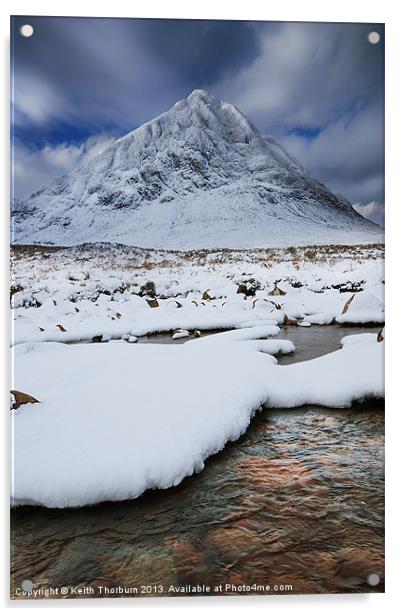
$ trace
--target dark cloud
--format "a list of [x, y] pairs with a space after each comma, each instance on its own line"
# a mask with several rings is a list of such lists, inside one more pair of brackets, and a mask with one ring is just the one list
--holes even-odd
[[[383, 151], [384, 27], [379, 24], [347, 24], [111, 19], [34, 17], [17, 17], [12, 20], [15, 159], [18, 171], [15, 183], [16, 194], [22, 196], [37, 188], [40, 178], [47, 178], [80, 163], [97, 144], [123, 134], [164, 111], [195, 88], [203, 87], [240, 107], [262, 132], [272, 135], [297, 156], [313, 175], [347, 197], [365, 213], [381, 221], [384, 201], [383, 176]], [[32, 23], [35, 34], [30, 38], [22, 38], [17, 31], [22, 23]], [[374, 29], [383, 37], [379, 45], [371, 45], [366, 37]], [[36, 172], [27, 173], [27, 161]]]
[[281, 142], [301, 160], [306, 168], [314, 175], [334, 190], [344, 195], [353, 203], [368, 203], [372, 201], [384, 205], [384, 140], [383, 109], [381, 103], [371, 103], [357, 113], [345, 114], [336, 121], [329, 124], [321, 130], [315, 138], [309, 139], [292, 133], [282, 136]]
[[[15, 120], [18, 131], [20, 125], [38, 137], [38, 126], [47, 139], [58, 129], [58, 124], [84, 127], [88, 133], [97, 129], [112, 129], [129, 130], [160, 113], [197, 87], [205, 87], [221, 77], [228, 68], [240, 67], [257, 53], [257, 43], [252, 26], [244, 22], [70, 18], [24, 17], [15, 19], [12, 26], [14, 34], [13, 44], [15, 105]], [[33, 25], [34, 35], [29, 39], [18, 35], [20, 25], [27, 22]]]
[[260, 52], [247, 66], [229, 73], [216, 87], [236, 101], [246, 113], [251, 114], [261, 128], [271, 131], [294, 129], [318, 129], [352, 111], [357, 112], [372, 101], [382, 98], [384, 77], [383, 62], [383, 41], [378, 45], [369, 44], [367, 37], [372, 28], [383, 35], [383, 26], [367, 24], [287, 23], [279, 24], [258, 24], [254, 26]]

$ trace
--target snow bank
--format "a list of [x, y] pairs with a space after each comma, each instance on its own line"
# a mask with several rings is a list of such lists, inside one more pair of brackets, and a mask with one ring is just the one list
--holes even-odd
[[100, 345], [68, 345], [56, 343], [21, 344], [14, 348], [15, 388], [37, 397], [42, 403], [22, 406], [12, 415], [14, 438], [12, 496], [14, 504], [32, 503], [52, 507], [81, 506], [107, 500], [119, 500], [137, 497], [148, 488], [165, 488], [180, 483], [184, 477], [202, 470], [206, 458], [222, 449], [227, 442], [235, 440], [245, 431], [255, 410], [262, 406], [289, 408], [308, 403], [339, 407], [348, 406], [355, 400], [383, 396], [382, 364], [384, 344], [366, 339], [358, 344], [346, 344], [344, 348], [327, 356], [287, 366], [274, 365], [270, 356], [256, 351], [248, 341], [227, 339], [225, 343], [186, 343], [182, 345], [131, 345], [125, 342]]
[[254, 320], [242, 322], [237, 327], [238, 329], [251, 327], [268, 326], [273, 326], [278, 325], [278, 324], [277, 320], [271, 319], [254, 319]]
[[[246, 345], [246, 348], [252, 349], [256, 351], [261, 352], [272, 355], [288, 354], [295, 351], [295, 346], [292, 341], [288, 340], [280, 340], [276, 339], [272, 340], [261, 340], [245, 340], [241, 341], [241, 346]], [[209, 338], [214, 337], [210, 336]]]
[[369, 342], [378, 342], [378, 336], [379, 332], [377, 333], [368, 333], [358, 334], [346, 336], [341, 339], [340, 343], [342, 347], [348, 346], [353, 344], [357, 344]]
[[[201, 344], [221, 344], [241, 343], [241, 348], [257, 351], [271, 355], [286, 354], [291, 353], [295, 350], [295, 346], [291, 340], [266, 340], [265, 338], [272, 336], [276, 336], [280, 330], [277, 326], [255, 326], [241, 329], [218, 333], [189, 341], [192, 344], [196, 343]], [[271, 363], [277, 363], [273, 358]]]
[[223, 343], [239, 341], [257, 340], [259, 339], [278, 335], [281, 329], [277, 326], [271, 325], [265, 326], [257, 326], [227, 331], [189, 341], [187, 344], [200, 344]]
[[[60, 342], [77, 342], [99, 337], [104, 341], [110, 339], [121, 339], [128, 335], [139, 337], [155, 333], [170, 332], [178, 330], [200, 330], [229, 329], [241, 326], [246, 318], [254, 317], [248, 324], [258, 325], [259, 321], [254, 315], [250, 304], [236, 299], [227, 304], [219, 300], [202, 305], [187, 298], [181, 299], [179, 308], [176, 301], [168, 300], [158, 300], [158, 307], [151, 308], [143, 297], [133, 296], [120, 302], [113, 301], [107, 296], [94, 303], [85, 299], [75, 304], [59, 301], [55, 307], [49, 300], [38, 308], [15, 310], [13, 343], [49, 341]], [[260, 323], [277, 324], [275, 320], [267, 319]]]

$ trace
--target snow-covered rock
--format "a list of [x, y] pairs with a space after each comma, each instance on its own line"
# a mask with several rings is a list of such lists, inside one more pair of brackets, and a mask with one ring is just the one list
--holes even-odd
[[379, 286], [379, 290], [377, 287], [370, 290], [352, 295], [345, 303], [341, 313], [337, 315], [336, 320], [338, 323], [347, 324], [384, 323], [384, 292]]
[[153, 248], [258, 247], [323, 243], [351, 244], [361, 242], [382, 241], [382, 230], [358, 214], [347, 200], [333, 193], [311, 177], [294, 158], [272, 139], [264, 137], [235, 106], [220, 100], [204, 90], [196, 90], [185, 99], [178, 102], [168, 111], [118, 140], [85, 165], [54, 181], [25, 200], [14, 204], [12, 229], [14, 242], [70, 245], [86, 242], [106, 241]]
[[[332, 313], [319, 313], [312, 315], [308, 315], [308, 322], [312, 325], [327, 325], [331, 324], [334, 320], [336, 316]], [[302, 325], [303, 324], [301, 322], [300, 325]], [[303, 326], [305, 326], [304, 322]]]
[[175, 332], [174, 332], [172, 336], [172, 339], [175, 340], [189, 337], [190, 335], [188, 331], [189, 330], [179, 330]]
[[378, 334], [372, 333], [364, 333], [362, 334], [357, 334], [346, 336], [341, 340], [341, 346], [343, 347], [348, 346], [353, 344], [357, 344], [369, 342], [378, 342]]

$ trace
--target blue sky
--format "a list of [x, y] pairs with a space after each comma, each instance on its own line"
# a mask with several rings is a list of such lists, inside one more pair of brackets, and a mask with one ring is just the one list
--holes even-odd
[[[16, 197], [23, 198], [63, 173], [88, 160], [116, 138], [158, 115], [196, 88], [203, 88], [238, 106], [264, 134], [270, 134], [297, 156], [312, 175], [349, 199], [365, 215], [380, 223], [384, 221], [383, 107], [384, 101], [384, 30], [380, 24], [345, 24], [76, 18], [32, 17], [12, 18], [14, 189]], [[32, 25], [35, 33], [29, 38], [20, 37], [19, 28], [24, 22]], [[370, 44], [367, 37], [370, 31], [380, 32], [381, 40], [377, 45]]]

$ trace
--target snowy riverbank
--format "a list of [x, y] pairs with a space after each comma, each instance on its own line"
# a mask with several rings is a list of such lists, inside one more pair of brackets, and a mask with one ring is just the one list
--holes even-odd
[[96, 339], [101, 340], [128, 338], [159, 332], [173, 332], [178, 329], [195, 330], [229, 329], [254, 324], [282, 325], [289, 321], [301, 324], [360, 323], [380, 324], [384, 321], [383, 246], [374, 246], [294, 248], [259, 251], [206, 251], [187, 253], [160, 251], [153, 252], [112, 245], [97, 245], [66, 249], [55, 249], [34, 247], [12, 248], [13, 274], [12, 299], [14, 323], [13, 340], [15, 344], [31, 341], [55, 341], [66, 342]]
[[383, 343], [364, 337], [336, 352], [316, 359], [280, 367], [271, 355], [260, 352], [246, 341], [227, 339], [216, 343], [212, 337], [178, 346], [158, 345], [131, 345], [124, 342], [87, 345], [66, 345], [58, 343], [20, 344], [15, 349], [15, 388], [34, 395], [41, 403], [21, 406], [13, 415], [14, 449], [13, 494], [14, 503], [34, 503], [52, 507], [80, 506], [107, 500], [119, 500], [136, 497], [148, 488], [166, 488], [180, 483], [184, 477], [200, 471], [209, 456], [221, 450], [228, 441], [236, 440], [246, 429], [254, 412], [262, 405], [287, 408], [311, 404], [339, 407], [349, 406], [353, 401], [383, 397]]
[[[205, 460], [244, 433], [259, 407], [292, 408], [311, 403], [336, 408], [349, 406], [355, 401], [383, 397], [383, 343], [374, 335], [349, 336], [340, 351], [290, 365], [278, 365], [273, 355], [295, 351], [291, 340], [280, 339], [280, 332], [289, 325], [376, 323], [378, 332], [383, 322], [383, 269], [381, 247], [315, 248], [313, 253], [302, 250], [224, 252], [184, 254], [137, 251], [108, 246], [76, 249], [16, 248], [12, 294], [14, 324], [13, 349], [15, 370], [12, 388], [34, 397], [40, 402], [24, 404], [13, 410], [13, 502], [41, 504], [50, 507], [68, 507], [136, 497], [149, 488], [168, 488], [203, 468]], [[136, 337], [155, 332], [174, 334], [173, 344], [134, 344]], [[234, 330], [199, 338], [199, 330]], [[95, 344], [62, 344], [81, 340]]]

